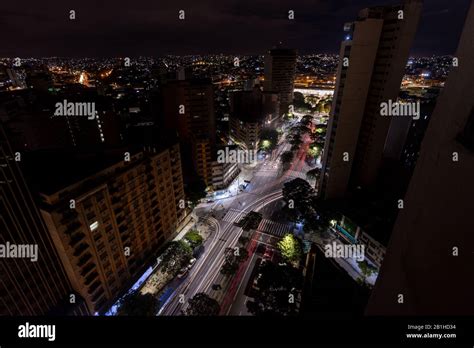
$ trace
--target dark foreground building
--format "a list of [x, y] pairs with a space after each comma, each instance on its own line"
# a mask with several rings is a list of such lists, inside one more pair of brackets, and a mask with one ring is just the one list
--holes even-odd
[[474, 262], [474, 239], [472, 217], [474, 190], [474, 68], [472, 64], [474, 60], [474, 5], [471, 4], [456, 56], [459, 60], [459, 67], [452, 69], [442, 93], [439, 98], [422, 144], [421, 152], [404, 201], [404, 208], [400, 212], [388, 248], [386, 256], [367, 311], [368, 314], [383, 315], [472, 315], [474, 311], [474, 280], [472, 276], [472, 266]]

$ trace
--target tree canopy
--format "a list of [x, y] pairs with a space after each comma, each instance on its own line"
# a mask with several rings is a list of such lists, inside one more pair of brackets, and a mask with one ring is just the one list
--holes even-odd
[[225, 253], [225, 260], [223, 265], [221, 269], [221, 273], [225, 275], [233, 275], [238, 269], [241, 262], [245, 261], [248, 257], [248, 252], [244, 247], [240, 247], [235, 249], [233, 248], [226, 248]]
[[161, 268], [163, 272], [170, 274], [176, 274], [181, 268], [187, 264], [192, 257], [192, 248], [185, 241], [180, 240], [171, 242], [168, 247], [165, 251], [162, 256]]
[[293, 234], [286, 234], [277, 244], [278, 249], [279, 249], [282, 256], [285, 260], [291, 263], [297, 262], [301, 259], [302, 253], [300, 242], [295, 238]]
[[247, 307], [250, 313], [259, 316], [283, 316], [294, 315], [297, 313], [296, 304], [296, 297], [302, 285], [302, 276], [299, 270], [288, 265], [280, 265], [270, 262], [263, 262], [259, 268], [259, 276], [257, 279], [257, 287], [256, 294], [253, 301], [247, 301]]
[[260, 133], [260, 135], [261, 147], [265, 150], [271, 150], [275, 148], [277, 146], [278, 142], [278, 132], [276, 129], [272, 128], [263, 128]]
[[218, 302], [214, 299], [204, 293], [198, 293], [188, 301], [189, 305], [185, 312], [186, 316], [217, 316], [220, 311], [220, 306]]
[[121, 316], [155, 316], [159, 308], [159, 302], [156, 297], [151, 294], [142, 294], [138, 292], [134, 292], [127, 295], [121, 300], [119, 304], [119, 308], [117, 314]]
[[197, 230], [191, 230], [184, 235], [184, 239], [188, 241], [193, 249], [202, 244], [203, 240], [203, 238]]

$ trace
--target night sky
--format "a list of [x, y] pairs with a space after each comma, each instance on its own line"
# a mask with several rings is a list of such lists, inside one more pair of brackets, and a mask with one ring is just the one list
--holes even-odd
[[[75, 57], [126, 56], [156, 56], [168, 54], [200, 54], [215, 53], [238, 54], [262, 54], [280, 41], [288, 47], [297, 48], [300, 53], [337, 53], [343, 34], [343, 23], [355, 20], [359, 10], [368, 6], [398, 3], [396, 0], [184, 0], [31, 0], [1, 0], [0, 5], [0, 57], [24, 57], [71, 56]], [[455, 52], [470, 0], [425, 0], [423, 15], [412, 51], [412, 55], [451, 54]], [[186, 20], [178, 21], [178, 12], [181, 8], [186, 11]], [[287, 17], [289, 9], [295, 10], [295, 20], [290, 21]], [[73, 8], [76, 12], [76, 20], [69, 20], [69, 12]]]

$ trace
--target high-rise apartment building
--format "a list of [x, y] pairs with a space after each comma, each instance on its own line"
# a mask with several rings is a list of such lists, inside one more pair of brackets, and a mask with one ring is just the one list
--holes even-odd
[[85, 299], [90, 312], [103, 312], [122, 292], [128, 288], [155, 259], [161, 247], [174, 236], [179, 224], [183, 221], [186, 215], [179, 146], [175, 145], [160, 151], [150, 148], [132, 155], [126, 160], [127, 153], [118, 153], [111, 157], [88, 157], [68, 159], [61, 159], [50, 154], [42, 162], [49, 160], [54, 169], [54, 161], [61, 163], [62, 171], [50, 173], [45, 178], [38, 174], [38, 189], [41, 193], [42, 202], [40, 209], [52, 239], [58, 251], [65, 269], [74, 289]]
[[289, 105], [291, 105], [293, 101], [294, 82], [296, 70], [297, 51], [293, 49], [276, 48], [269, 51], [265, 57], [264, 78], [264, 91], [272, 92], [276, 92], [279, 94], [280, 106], [279, 112], [282, 114], [289, 112]]
[[237, 163], [231, 163], [227, 162], [221, 163], [217, 161], [212, 161], [212, 188], [215, 190], [221, 190], [227, 188], [232, 181], [239, 175], [240, 171]]
[[337, 72], [337, 84], [334, 95], [323, 157], [322, 178], [318, 192], [324, 198], [336, 198], [345, 194], [349, 186], [355, 187], [372, 185], [375, 181], [380, 167], [391, 118], [380, 115], [380, 103], [391, 101], [396, 102], [408, 57], [410, 46], [414, 38], [422, 8], [422, 0], [405, 0], [401, 5], [366, 8], [360, 12], [357, 21], [344, 25], [347, 32], [340, 50], [340, 60]]
[[216, 155], [212, 152], [213, 148], [209, 138], [207, 137], [202, 137], [194, 136], [191, 143], [192, 157], [194, 167], [197, 173], [203, 180], [207, 187], [212, 184], [212, 158]]
[[474, 259], [473, 249], [474, 237], [471, 216], [474, 187], [472, 181], [474, 177], [474, 67], [472, 63], [474, 59], [474, 4], [471, 4], [455, 58], [459, 59], [459, 66], [452, 68], [443, 91], [439, 97], [421, 146], [421, 151], [404, 200], [404, 207], [400, 210], [380, 273], [369, 303], [368, 313], [378, 315], [472, 315], [474, 308], [472, 266]]
[[12, 150], [3, 128], [0, 123], [0, 242], [2, 249], [2, 258], [0, 262], [0, 315], [30, 316], [50, 314], [89, 314], [79, 295], [74, 293], [53, 242], [42, 219], [35, 202], [24, 179], [19, 166], [23, 154]]
[[165, 127], [170, 130], [174, 130], [177, 134], [183, 150], [184, 155], [191, 154], [190, 158], [184, 159], [193, 163], [195, 172], [209, 185], [212, 183], [211, 158], [211, 152], [214, 148], [216, 143], [216, 124], [214, 108], [214, 95], [213, 86], [210, 80], [204, 79], [181, 79], [168, 82], [164, 84], [162, 93], [164, 121]]
[[165, 126], [169, 129], [176, 129], [181, 142], [186, 143], [190, 143], [193, 136], [202, 137], [208, 137], [213, 144], [215, 143], [216, 129], [215, 123], [213, 86], [210, 80], [204, 79], [187, 79], [167, 82], [163, 87], [163, 102], [165, 122]]

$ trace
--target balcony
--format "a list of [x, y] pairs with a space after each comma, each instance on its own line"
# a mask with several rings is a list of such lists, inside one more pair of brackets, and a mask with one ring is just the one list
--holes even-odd
[[88, 245], [85, 243], [81, 243], [75, 250], [73, 254], [74, 256], [79, 257], [87, 248], [88, 250]]
[[[96, 267], [95, 266], [92, 262], [90, 263], [82, 269], [81, 274], [82, 277], [86, 277], [89, 272]], [[85, 280], [89, 279], [89, 277]], [[93, 273], [97, 274], [96, 272]], [[95, 276], [94, 277], [95, 279]]]
[[75, 233], [73, 233], [70, 237], [70, 245], [73, 247], [75, 247], [78, 243], [84, 239], [85, 235], [85, 234], [79, 231]]
[[75, 210], [71, 209], [67, 209], [69, 210], [65, 210], [61, 215], [60, 223], [64, 225], [66, 225], [77, 218], [78, 217], [78, 213]]
[[90, 287], [87, 292], [88, 292], [91, 296], [95, 291], [101, 284], [99, 280], [96, 280]]
[[92, 257], [93, 256], [89, 253], [86, 253], [80, 258], [77, 264], [78, 266], [82, 268]]
[[67, 225], [65, 225], [65, 233], [70, 235], [71, 234], [75, 232], [77, 230], [82, 227], [81, 223], [77, 221], [74, 221]]
[[93, 281], [98, 277], [98, 273], [95, 271], [91, 273], [85, 278], [85, 285], [87, 286], [93, 282], [91, 281]]

